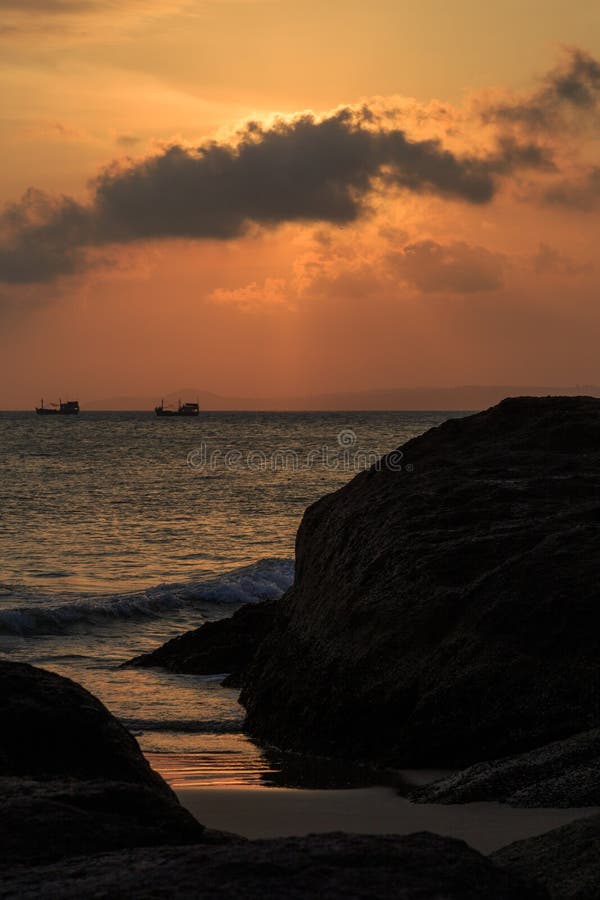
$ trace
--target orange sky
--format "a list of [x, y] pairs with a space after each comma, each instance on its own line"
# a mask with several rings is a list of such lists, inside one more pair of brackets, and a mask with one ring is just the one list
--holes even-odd
[[600, 383], [599, 235], [600, 231], [600, 7], [588, 1], [485, 4], [471, 0], [340, 2], [141, 0], [0, 0], [3, 101], [0, 117], [0, 198], [5, 208], [0, 224], [0, 408], [31, 407], [41, 396], [77, 396], [84, 402], [120, 394], [160, 396], [187, 384], [222, 395], [298, 394], [420, 385]]

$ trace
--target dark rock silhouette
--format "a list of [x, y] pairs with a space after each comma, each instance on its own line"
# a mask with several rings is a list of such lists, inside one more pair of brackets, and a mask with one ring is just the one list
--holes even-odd
[[[207, 674], [228, 671], [241, 683], [249, 730], [281, 747], [390, 765], [461, 765], [493, 759], [414, 793], [415, 799], [440, 802], [500, 799], [515, 805], [568, 806], [598, 803], [600, 595], [600, 400], [581, 398], [511, 398], [490, 410], [431, 430], [307, 510], [298, 535], [296, 584], [281, 600], [244, 608], [231, 618], [184, 635], [134, 663]], [[0, 896], [25, 898], [135, 897], [230, 898], [401, 898], [587, 900], [600, 896], [600, 816], [583, 819], [536, 838], [518, 842], [486, 858], [459, 841], [425, 833], [406, 837], [333, 834], [255, 842], [207, 831], [180, 807], [173, 793], [145, 761], [134, 739], [96, 699], [74, 682], [29, 666], [0, 661], [0, 791]]]
[[25, 664], [0, 660], [0, 693], [2, 713], [2, 730], [0, 734], [0, 775], [56, 777], [105, 778], [146, 785], [168, 796], [172, 793], [160, 776], [153, 771], [142, 754], [134, 737], [108, 711], [101, 702], [78, 684], [54, 673]]
[[56, 865], [1, 872], [4, 896], [17, 897], [21, 900], [79, 899], [88, 896], [111, 898], [135, 897], [139, 900], [160, 897], [255, 900], [312, 900], [316, 897], [338, 900], [365, 898], [372, 900], [428, 900], [435, 897], [457, 900], [548, 900], [543, 889], [491, 862], [462, 842], [426, 833], [404, 837], [334, 834], [241, 843], [224, 847], [162, 848], [115, 853]]
[[135, 741], [95, 697], [70, 680], [31, 666], [0, 661], [0, 700], [4, 714], [0, 742], [0, 846], [0, 896], [19, 898], [79, 898], [87, 896], [149, 898], [159, 896], [223, 898], [311, 898], [316, 896], [418, 899], [442, 895], [449, 900], [476, 900], [483, 891], [490, 900], [546, 900], [546, 892], [536, 884], [492, 863], [460, 841], [425, 833], [406, 837], [338, 835], [250, 842], [236, 836], [206, 830], [180, 806], [167, 785], [148, 766]]
[[477, 764], [450, 777], [413, 791], [410, 798], [418, 802], [447, 804], [494, 800], [522, 807], [573, 807], [600, 806], [600, 729], [592, 730], [520, 755]]
[[244, 675], [242, 696], [250, 732], [283, 748], [373, 760], [389, 764], [457, 766], [530, 749], [600, 725], [600, 400], [586, 397], [510, 398], [481, 414], [449, 421], [404, 445], [401, 471], [394, 454], [307, 509], [297, 536], [296, 583], [275, 606], [274, 622]]
[[552, 900], [597, 900], [600, 895], [600, 867], [599, 858], [600, 836], [600, 814], [576, 821], [542, 835], [514, 843], [494, 853], [491, 858], [512, 873], [519, 873], [525, 878], [533, 878], [547, 889]]
[[97, 699], [80, 686], [55, 674], [23, 664], [0, 661], [0, 706], [2, 713], [0, 736], [0, 842], [3, 862], [46, 862], [66, 856], [120, 848], [161, 844], [185, 844], [214, 838], [178, 802], [174, 794], [161, 777], [150, 768], [134, 739]]
[[143, 785], [107, 780], [54, 779], [41, 781], [30, 779], [0, 778], [0, 839], [3, 863], [35, 864], [122, 848], [186, 844], [225, 839], [224, 835], [216, 835], [202, 827], [176, 800]]
[[271, 625], [273, 612], [273, 600], [241, 607], [232, 617], [208, 623], [169, 641], [154, 651], [134, 658], [125, 665], [144, 667], [160, 666], [173, 672], [199, 675], [228, 673], [227, 683], [231, 686], [236, 686], [241, 673], [246, 668]]

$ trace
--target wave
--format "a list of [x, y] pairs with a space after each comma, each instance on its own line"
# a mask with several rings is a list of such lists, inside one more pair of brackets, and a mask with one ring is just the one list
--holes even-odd
[[198, 608], [253, 603], [281, 596], [293, 582], [294, 560], [268, 558], [212, 578], [184, 584], [163, 584], [138, 592], [72, 600], [67, 602], [47, 601], [28, 606], [0, 609], [0, 634], [24, 635], [55, 635], [86, 627], [127, 619], [158, 618], [187, 607]]

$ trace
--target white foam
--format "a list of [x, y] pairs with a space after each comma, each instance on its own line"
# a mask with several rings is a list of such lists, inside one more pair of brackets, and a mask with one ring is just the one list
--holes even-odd
[[267, 558], [216, 577], [185, 584], [163, 584], [138, 592], [72, 600], [67, 602], [45, 601], [33, 605], [0, 610], [0, 633], [18, 635], [38, 635], [59, 634], [80, 628], [119, 620], [162, 617], [184, 607], [213, 607], [223, 605], [240, 605], [278, 598], [292, 584], [294, 572], [294, 560]]

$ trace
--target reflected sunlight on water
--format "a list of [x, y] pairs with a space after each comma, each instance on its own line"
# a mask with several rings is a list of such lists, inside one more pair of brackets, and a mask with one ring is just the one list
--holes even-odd
[[205, 622], [230, 615], [242, 604], [280, 596], [292, 582], [294, 537], [305, 507], [350, 479], [356, 452], [365, 456], [384, 453], [452, 415], [448, 413], [204, 413], [196, 420], [158, 420], [148, 413], [83, 413], [77, 418], [37, 417], [32, 413], [0, 413], [0, 474], [2, 509], [0, 524], [0, 653], [12, 659], [32, 662], [74, 679], [96, 694], [134, 733], [159, 770], [174, 784], [258, 785], [311, 782], [345, 784], [366, 778], [365, 773], [313, 772], [258, 747], [241, 734], [243, 715], [235, 691], [222, 688], [218, 680], [176, 675], [158, 670], [118, 668], [123, 662]]

